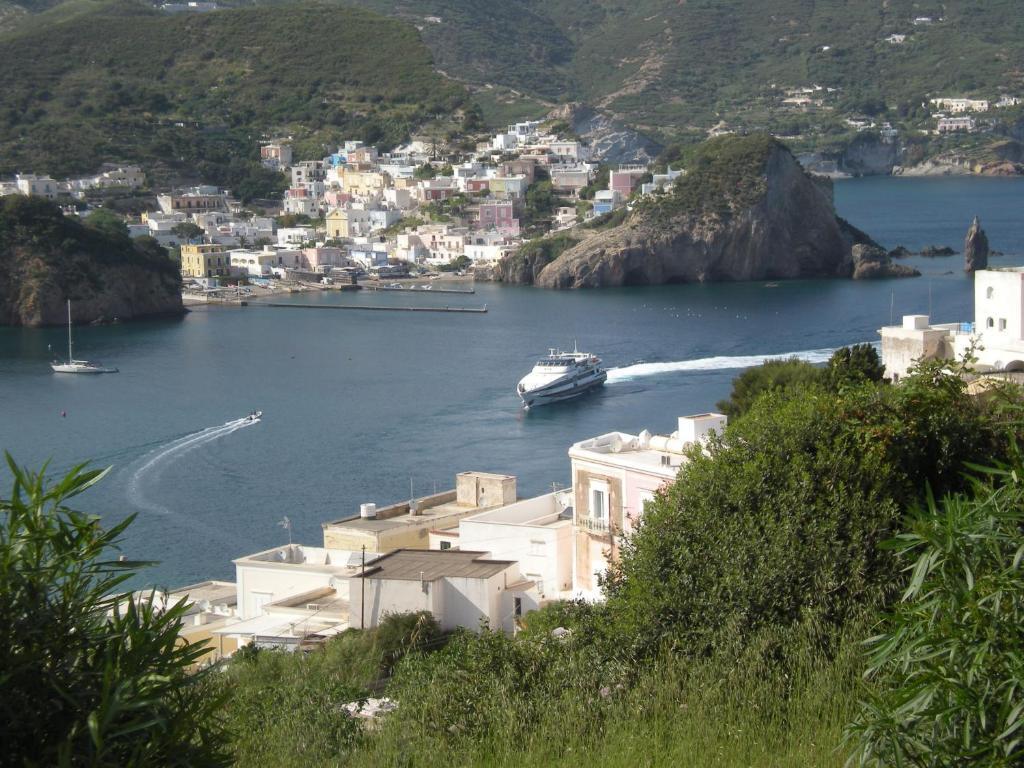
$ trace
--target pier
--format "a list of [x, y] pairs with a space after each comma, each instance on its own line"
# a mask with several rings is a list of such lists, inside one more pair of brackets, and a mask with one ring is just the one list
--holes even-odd
[[407, 312], [460, 313], [467, 314], [482, 314], [488, 312], [486, 304], [481, 307], [411, 307], [389, 306], [368, 306], [319, 304], [299, 304], [259, 301], [261, 302], [243, 302], [241, 306], [254, 307], [269, 307], [299, 309], [339, 310], [376, 311]]
[[363, 285], [364, 289], [375, 291], [386, 291], [412, 293], [419, 295], [444, 294], [475, 294], [475, 289], [430, 288], [420, 289], [412, 287], [399, 287], [368, 285]]

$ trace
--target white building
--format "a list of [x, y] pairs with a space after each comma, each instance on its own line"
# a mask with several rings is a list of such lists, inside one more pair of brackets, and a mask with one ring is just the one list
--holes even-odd
[[533, 583], [521, 578], [517, 562], [490, 559], [486, 553], [461, 550], [419, 550], [399, 549], [368, 562], [365, 570], [352, 576], [349, 587], [350, 625], [359, 628], [377, 626], [387, 614], [428, 611], [436, 617], [443, 630], [452, 630], [460, 627], [478, 631], [484, 623], [493, 630], [514, 631], [516, 619], [526, 610], [526, 593], [533, 587]]
[[16, 185], [19, 193], [23, 195], [43, 197], [47, 199], [54, 200], [58, 195], [59, 189], [58, 182], [48, 176], [38, 176], [34, 174], [16, 174]]
[[979, 99], [955, 98], [942, 97], [930, 99], [930, 103], [934, 105], [938, 109], [945, 109], [954, 114], [962, 114], [968, 112], [984, 112], [989, 110], [990, 104], [988, 100]]
[[315, 239], [315, 228], [307, 226], [298, 226], [300, 227], [280, 228], [277, 231], [277, 239], [278, 245], [283, 246], [296, 245], [300, 246]]
[[568, 489], [517, 502], [463, 519], [456, 528], [431, 532], [431, 549], [457, 548], [472, 551], [486, 551], [491, 558], [518, 562], [523, 578], [534, 583], [523, 610], [533, 610], [547, 601], [570, 596], [573, 588], [573, 492]]
[[979, 372], [1024, 371], [1024, 266], [977, 271], [975, 275], [975, 321], [932, 325], [927, 315], [904, 315], [902, 326], [883, 327], [879, 332], [882, 340], [882, 361], [885, 367], [885, 375], [895, 382], [906, 376], [910, 367], [919, 360], [962, 358], [973, 345], [977, 360], [975, 367]]
[[347, 628], [349, 623], [348, 597], [350, 577], [359, 571], [363, 554], [291, 544], [235, 559], [238, 621], [229, 623], [215, 631], [214, 635], [230, 638], [239, 645], [254, 643], [258, 645], [294, 647], [313, 637], [327, 637]]

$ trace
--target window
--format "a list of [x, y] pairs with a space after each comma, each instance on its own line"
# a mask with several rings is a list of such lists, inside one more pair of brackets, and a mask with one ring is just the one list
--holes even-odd
[[1005, 331], [1007, 326], [1007, 322], [1005, 318], [1001, 318], [999, 319], [998, 330], [1001, 331]]
[[991, 328], [993, 328], [994, 324], [993, 318], [989, 317], [986, 321], [986, 327]]
[[440, 543], [440, 550], [448, 550], [452, 548], [452, 544], [450, 541], [446, 541], [442, 540]]
[[545, 554], [544, 547], [545, 542], [542, 540], [530, 540], [529, 555], [542, 556]]
[[522, 597], [514, 597], [513, 600], [514, 611], [513, 609], [514, 616], [518, 617], [522, 616]]
[[607, 482], [598, 480], [591, 480], [589, 486], [589, 501], [588, 518], [585, 522], [589, 527], [600, 530], [607, 529], [609, 522], [609, 487]]
[[994, 288], [990, 286], [986, 290], [986, 298], [988, 299], [992, 299], [994, 294]]

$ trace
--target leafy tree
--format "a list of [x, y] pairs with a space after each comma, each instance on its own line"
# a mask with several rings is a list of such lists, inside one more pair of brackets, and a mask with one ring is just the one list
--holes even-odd
[[854, 384], [866, 381], [875, 382], [883, 381], [885, 370], [877, 350], [873, 345], [864, 343], [841, 348], [834, 353], [830, 359], [825, 370], [825, 380], [828, 386], [835, 390], [846, 384]]
[[623, 545], [620, 560], [608, 577], [609, 602], [622, 636], [646, 650], [667, 642], [689, 654], [704, 655], [724, 639], [748, 636], [763, 628], [811, 621], [827, 629], [842, 627], [868, 607], [882, 605], [891, 595], [896, 566], [877, 546], [894, 533], [904, 511], [929, 486], [940, 494], [960, 488], [964, 463], [1007, 453], [1001, 427], [992, 413], [966, 395], [961, 378], [942, 374], [940, 367], [924, 367], [898, 387], [865, 384], [834, 394], [817, 385], [767, 393], [704, 450], [694, 448], [676, 481], [650, 504], [638, 529]]
[[951, 766], [955, 765], [1020, 766], [1024, 761], [1024, 497], [1023, 464], [1012, 469], [989, 470], [986, 477], [973, 483], [973, 494], [948, 497], [938, 504], [932, 496], [909, 519], [905, 532], [886, 543], [907, 576], [907, 586], [900, 601], [887, 618], [882, 632], [868, 641], [870, 686], [860, 714], [849, 733], [860, 765]]
[[735, 419], [748, 411], [759, 397], [766, 392], [774, 392], [787, 391], [820, 382], [822, 377], [821, 369], [796, 357], [785, 360], [772, 360], [746, 370], [733, 380], [732, 391], [728, 399], [718, 402], [716, 407], [731, 419]]
[[172, 229], [171, 232], [183, 240], [190, 242], [195, 238], [199, 237], [203, 234], [204, 230], [192, 222], [185, 221], [175, 225]]
[[128, 238], [128, 229], [123, 218], [117, 214], [105, 208], [97, 208], [85, 219], [86, 225], [115, 238]]
[[112, 555], [132, 516], [104, 532], [97, 517], [71, 510], [64, 504], [97, 483], [107, 472], [76, 467], [56, 483], [48, 483], [43, 474], [18, 467], [9, 455], [5, 456], [14, 481], [11, 496], [0, 501], [0, 674], [3, 685], [0, 708], [5, 733], [3, 763], [20, 765], [105, 766], [216, 766], [229, 764], [219, 712], [221, 698], [211, 695], [205, 673], [188, 673], [205, 652], [204, 646], [181, 644], [178, 635], [186, 610], [183, 602], [160, 611], [151, 600], [137, 600], [123, 591], [124, 583], [137, 575], [140, 563], [119, 560]]
[[437, 174], [435, 169], [428, 163], [424, 163], [416, 168], [414, 171], [414, 178], [421, 180], [427, 180], [435, 178]]

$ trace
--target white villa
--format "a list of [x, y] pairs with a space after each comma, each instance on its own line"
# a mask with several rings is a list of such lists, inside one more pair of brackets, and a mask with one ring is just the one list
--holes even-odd
[[980, 372], [999, 372], [1024, 371], [1024, 267], [1010, 267], [977, 271], [975, 275], [975, 320], [971, 322], [931, 324], [927, 315], [904, 315], [902, 325], [886, 327], [879, 330], [882, 343], [882, 361], [885, 366], [885, 375], [895, 382], [906, 376], [909, 369], [917, 361], [931, 359], [961, 359], [973, 344], [977, 361], [974, 367]]

